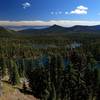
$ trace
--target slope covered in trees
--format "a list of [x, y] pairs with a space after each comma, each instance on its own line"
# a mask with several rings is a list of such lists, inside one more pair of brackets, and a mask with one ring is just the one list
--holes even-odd
[[[26, 37], [0, 38], [0, 77], [1, 75], [0, 84], [0, 91], [1, 95], [5, 95], [3, 93], [3, 86], [2, 84], [5, 80], [5, 78], [8, 83], [12, 85], [12, 87], [17, 85], [21, 85], [23, 87], [22, 88], [18, 90], [24, 93], [30, 93], [36, 97], [42, 100], [99, 100], [100, 86], [100, 41], [99, 37], [97, 38], [79, 38], [57, 37], [59, 38], [53, 37], [48, 37]], [[75, 44], [79, 44], [78, 46]]]

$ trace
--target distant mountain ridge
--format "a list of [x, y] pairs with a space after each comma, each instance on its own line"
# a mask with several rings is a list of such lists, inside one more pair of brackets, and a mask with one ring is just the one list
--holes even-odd
[[7, 35], [8, 36], [16, 34], [18, 35], [22, 35], [37, 36], [43, 36], [41, 35], [46, 36], [57, 36], [62, 35], [66, 36], [64, 35], [71, 36], [85, 36], [92, 35], [96, 36], [94, 35], [100, 36], [100, 25], [90, 26], [84, 26], [78, 25], [70, 27], [63, 27], [58, 25], [55, 25], [51, 26], [37, 29], [35, 28], [30, 28], [18, 31], [11, 30], [7, 28], [5, 28], [1, 26], [0, 27], [0, 37], [2, 35], [6, 36]]
[[100, 25], [92, 26], [84, 26], [78, 25], [71, 27], [64, 27], [56, 25], [54, 25], [47, 28], [39, 29], [27, 29], [19, 31], [17, 31], [21, 34], [32, 35], [65, 35], [70, 34], [68, 35], [73, 34], [75, 34], [73, 35], [81, 33], [82, 34], [83, 33], [84, 34], [88, 33], [91, 34], [95, 33], [93, 34], [99, 34], [100, 36]]

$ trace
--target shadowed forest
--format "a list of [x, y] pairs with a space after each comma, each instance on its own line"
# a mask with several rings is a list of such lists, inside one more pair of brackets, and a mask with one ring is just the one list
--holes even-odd
[[60, 36], [56, 38], [56, 36], [46, 36], [26, 37], [28, 36], [23, 37], [19, 36], [21, 37], [4, 37], [0, 38], [0, 91], [0, 95], [3, 95], [3, 85], [5, 81], [11, 85], [12, 87], [21, 85], [21, 89], [17, 89], [24, 94], [30, 94], [37, 98], [41, 100], [99, 100], [100, 96], [100, 38], [77, 38], [62, 36]]

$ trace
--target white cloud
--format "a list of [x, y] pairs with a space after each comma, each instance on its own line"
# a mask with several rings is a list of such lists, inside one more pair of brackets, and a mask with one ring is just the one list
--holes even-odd
[[55, 11], [57, 12], [52, 11], [51, 14], [52, 15], [57, 15], [66, 14], [64, 15], [73, 14], [81, 14], [79, 15], [87, 14], [88, 9], [89, 8], [81, 5], [77, 7], [76, 8], [76, 9], [72, 11], [69, 12], [65, 11], [67, 12], [57, 11], [59, 12]]
[[58, 14], [62, 14], [61, 10], [60, 12], [59, 10]]
[[51, 12], [51, 15], [55, 14], [53, 13], [55, 12]]
[[51, 15], [61, 15], [62, 13], [62, 11], [54, 12], [52, 10]]
[[67, 11], [65, 12], [60, 11], [56, 12], [53, 12], [52, 10], [51, 15], [59, 15], [66, 14], [67, 16], [68, 12]]
[[25, 9], [30, 7], [32, 5], [28, 2], [26, 2], [22, 4], [23, 8]]
[[55, 20], [45, 21], [39, 20], [41, 21], [36, 20], [38, 21], [0, 21], [0, 26], [50, 26], [56, 24], [62, 26], [68, 27], [76, 25], [86, 25], [90, 26], [95, 25], [100, 25], [100, 21], [87, 21], [79, 20], [81, 21], [75, 20], [71, 21], [73, 20]]
[[86, 10], [88, 10], [88, 8], [84, 6], [80, 5], [82, 6], [78, 6], [77, 9]]
[[97, 14], [100, 15], [100, 13]]
[[79, 6], [74, 10], [69, 13], [71, 14], [87, 14], [88, 7], [86, 7], [81, 5]]
[[65, 12], [66, 16], [68, 13], [69, 12]]

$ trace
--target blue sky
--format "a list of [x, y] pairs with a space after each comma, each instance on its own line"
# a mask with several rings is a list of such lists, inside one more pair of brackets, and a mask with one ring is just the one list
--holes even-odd
[[24, 25], [39, 26], [44, 25], [42, 26], [56, 24], [64, 26], [81, 25], [93, 25], [100, 24], [100, 0], [0, 0], [0, 25], [13, 25], [17, 26]]

